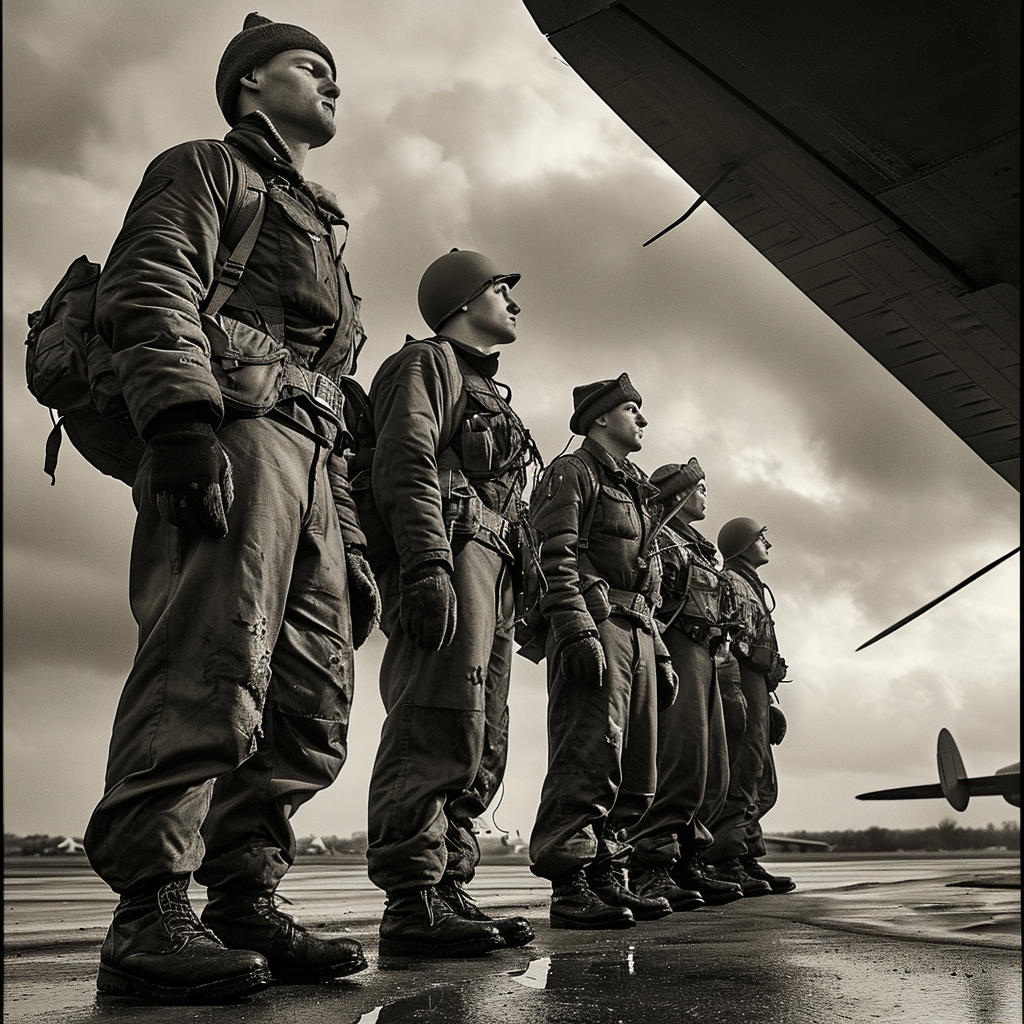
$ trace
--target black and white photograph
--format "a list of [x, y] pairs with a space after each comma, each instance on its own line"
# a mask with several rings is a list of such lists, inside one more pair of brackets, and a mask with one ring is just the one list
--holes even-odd
[[652, 1019], [772, 1024], [890, 1021], [1001, 1024], [1020, 1020], [1019, 319], [1019, 3], [694, 4], [680, 0], [271, 0], [257, 9], [236, 0], [9, 0], [3, 6], [4, 1024], [113, 1020], [629, 1024]]

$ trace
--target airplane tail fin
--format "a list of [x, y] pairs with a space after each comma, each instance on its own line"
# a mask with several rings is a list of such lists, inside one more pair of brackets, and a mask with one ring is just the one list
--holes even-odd
[[944, 797], [955, 810], [962, 811], [967, 808], [970, 798], [970, 790], [966, 781], [968, 777], [959, 751], [952, 735], [947, 729], [943, 728], [939, 732], [937, 746], [937, 759], [940, 784]]

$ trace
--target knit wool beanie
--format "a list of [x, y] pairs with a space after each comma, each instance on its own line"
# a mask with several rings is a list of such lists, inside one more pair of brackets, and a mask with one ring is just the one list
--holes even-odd
[[638, 406], [642, 405], [642, 398], [630, 382], [628, 374], [624, 373], [614, 380], [604, 380], [574, 388], [572, 394], [574, 406], [574, 412], [569, 422], [570, 429], [574, 434], [585, 435], [598, 417], [620, 405], [633, 400]]
[[239, 80], [245, 75], [278, 54], [290, 50], [309, 50], [324, 58], [331, 67], [332, 74], [336, 74], [335, 62], [330, 51], [315, 35], [300, 27], [285, 23], [276, 23], [253, 12], [246, 16], [242, 29], [229, 43], [221, 59], [216, 76], [216, 92], [218, 103], [228, 123], [233, 126], [239, 120], [236, 108], [241, 87]]
[[696, 458], [691, 458], [685, 465], [669, 464], [658, 468], [650, 477], [650, 483], [660, 489], [656, 502], [666, 505], [706, 477]]

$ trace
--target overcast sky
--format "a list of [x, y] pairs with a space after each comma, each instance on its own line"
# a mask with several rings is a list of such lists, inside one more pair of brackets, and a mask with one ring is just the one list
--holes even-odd
[[[1019, 758], [1018, 559], [1014, 558], [907, 628], [857, 655], [857, 645], [1017, 544], [1018, 495], [707, 206], [653, 246], [640, 244], [687, 209], [696, 194], [605, 107], [540, 34], [520, 0], [414, 0], [315, 2], [261, 4], [264, 17], [303, 24], [331, 47], [339, 68], [338, 135], [306, 161], [306, 175], [335, 191], [352, 224], [346, 257], [370, 337], [359, 366], [364, 385], [407, 334], [427, 336], [414, 299], [422, 269], [453, 246], [480, 250], [523, 278], [518, 288], [520, 340], [502, 353], [500, 374], [548, 460], [567, 443], [572, 385], [629, 372], [651, 423], [636, 462], [647, 471], [696, 455], [707, 472], [709, 511], [702, 531], [713, 540], [727, 519], [749, 515], [768, 524], [772, 561], [761, 573], [778, 597], [777, 630], [793, 681], [779, 689], [790, 732], [777, 752], [781, 796], [765, 831], [931, 825], [952, 812], [942, 800], [869, 805], [853, 799], [862, 790], [935, 781], [935, 739], [940, 727], [952, 729], [970, 773], [987, 774]], [[254, 0], [4, 0], [4, 830], [80, 835], [100, 794], [111, 721], [134, 650], [135, 627], [127, 603], [128, 558], [134, 513], [128, 488], [95, 472], [65, 443], [54, 489], [41, 471], [48, 416], [25, 391], [23, 369], [25, 323], [76, 255], [104, 259], [147, 163], [160, 151], [189, 138], [220, 137], [227, 131], [213, 95], [217, 62]], [[378, 634], [359, 652], [349, 760], [336, 785], [299, 810], [296, 832], [346, 835], [365, 828], [367, 786], [382, 714], [376, 680], [384, 639]], [[497, 826], [529, 835], [546, 764], [544, 670], [516, 657], [512, 678], [510, 759]], [[1020, 816], [1005, 802], [985, 797], [955, 819], [973, 827]]]

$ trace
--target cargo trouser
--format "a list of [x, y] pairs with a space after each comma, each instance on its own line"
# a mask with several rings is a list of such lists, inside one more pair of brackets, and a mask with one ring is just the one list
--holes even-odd
[[[170, 877], [194, 873], [202, 884], [241, 891], [273, 888], [294, 860], [295, 842], [289, 819], [300, 805], [335, 779], [344, 762], [353, 684], [353, 658], [344, 548], [326, 469], [327, 449], [270, 417], [227, 421], [217, 433], [232, 464], [234, 492], [225, 539], [187, 533], [165, 523], [149, 499], [150, 459], [144, 455], [133, 493], [138, 510], [130, 567], [130, 603], [139, 628], [139, 648], [114, 719], [104, 794], [89, 823], [84, 842], [93, 868], [118, 894], [140, 893]], [[311, 429], [323, 429], [297, 410]]]
[[714, 839], [713, 845], [705, 852], [706, 861], [715, 864], [754, 852], [748, 846], [748, 842], [758, 847], [760, 834], [759, 820], [774, 805], [777, 792], [772, 754], [769, 742], [769, 694], [764, 675], [751, 667], [747, 661], [739, 659], [739, 683], [747, 705], [745, 730], [742, 734], [727, 729], [729, 752], [729, 788], [724, 807], [716, 821], [709, 823]]
[[509, 684], [514, 610], [512, 586], [505, 556], [478, 540], [470, 540], [455, 557], [453, 583], [457, 599], [457, 628], [451, 645], [437, 652], [425, 651], [406, 636], [399, 620], [399, 592], [393, 578], [384, 588], [383, 628], [390, 635], [380, 671], [381, 696], [387, 713], [370, 782], [368, 817], [368, 871], [371, 882], [385, 891], [433, 886], [446, 875], [465, 884], [473, 878], [480, 851], [472, 829], [472, 819], [487, 810], [503, 779], [507, 754]]
[[720, 816], [729, 788], [729, 756], [724, 718], [714, 662], [706, 643], [698, 643], [674, 626], [662, 634], [680, 682], [676, 703], [658, 715], [657, 791], [653, 803], [639, 824], [628, 834], [634, 850], [630, 862], [633, 868], [671, 867], [682, 857], [705, 846], [706, 825]]
[[562, 673], [560, 659], [555, 657], [553, 636], [548, 639], [548, 767], [530, 847], [533, 874], [555, 881], [595, 863], [612, 862], [622, 866], [631, 851], [624, 832], [637, 824], [653, 800], [656, 781], [656, 673], [653, 637], [629, 619], [614, 614], [597, 625], [607, 665], [603, 684], [597, 688], [572, 683]]

